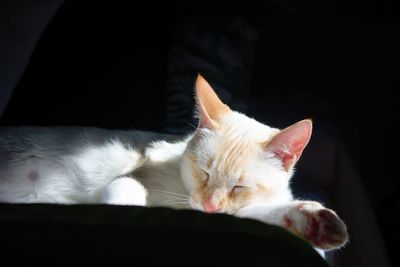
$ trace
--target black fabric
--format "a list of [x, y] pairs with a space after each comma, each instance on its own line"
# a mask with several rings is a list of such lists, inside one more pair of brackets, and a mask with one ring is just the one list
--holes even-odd
[[182, 134], [192, 131], [196, 123], [193, 110], [194, 106], [193, 85], [198, 73], [202, 74], [211, 85], [223, 102], [233, 109], [245, 113], [249, 110], [247, 106], [251, 73], [256, 40], [258, 35], [258, 28], [263, 18], [258, 17], [234, 16], [191, 16], [178, 19], [170, 54], [168, 68], [165, 131], [175, 134]]
[[[96, 126], [108, 128], [132, 128], [159, 131], [163, 130], [166, 68], [169, 48], [174, 28], [174, 17], [167, 14], [154, 16], [150, 11], [154, 10], [148, 6], [138, 8], [134, 2], [126, 1], [111, 5], [110, 2], [66, 1], [60, 8], [42, 36], [31, 58], [30, 63], [15, 89], [11, 100], [1, 119], [2, 125], [73, 125]], [[150, 12], [148, 16], [140, 16], [142, 12]], [[163, 8], [163, 4], [159, 2], [159, 8]]]
[[14, 88], [18, 82], [27, 66], [32, 53], [45, 28], [64, 0], [40, 0], [36, 1], [23, 0], [19, 1], [0, 1], [0, 118], [12, 94]]
[[65, 266], [90, 264], [91, 266], [96, 264], [115, 266], [128, 262], [129, 266], [148, 266], [152, 264], [161, 264], [165, 266], [198, 266], [235, 265], [279, 267], [302, 266], [329, 266], [311, 246], [281, 228], [254, 221], [221, 214], [211, 215], [189, 210], [178, 211], [164, 208], [151, 208], [97, 205], [78, 205], [74, 206], [52, 205], [14, 205], [0, 204], [0, 239], [1, 263], [8, 262], [9, 266]]

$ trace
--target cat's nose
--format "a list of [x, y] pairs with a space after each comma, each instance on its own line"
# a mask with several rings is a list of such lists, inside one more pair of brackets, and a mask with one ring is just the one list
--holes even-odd
[[203, 207], [204, 212], [210, 213], [214, 213], [218, 211], [218, 208], [210, 203], [210, 201], [204, 201], [202, 205]]

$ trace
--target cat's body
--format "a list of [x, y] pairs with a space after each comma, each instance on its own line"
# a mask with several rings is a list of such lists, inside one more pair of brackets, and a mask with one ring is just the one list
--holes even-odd
[[156, 153], [173, 156], [173, 153], [182, 154], [182, 149], [172, 149], [179, 146], [170, 145], [169, 149], [153, 149], [158, 144], [169, 144], [166, 140], [177, 140], [177, 137], [149, 132], [133, 131], [120, 131], [91, 128], [56, 127], [48, 128], [23, 127], [19, 128], [1, 128], [0, 135], [0, 201], [5, 202], [40, 203], [66, 203], [70, 204], [83, 203], [98, 203], [105, 201], [102, 196], [105, 186], [117, 178], [125, 176], [131, 176], [133, 171], [142, 166], [150, 163], [152, 157], [157, 157]]
[[242, 217], [247, 217], [282, 226], [304, 238], [317, 248], [330, 249], [342, 246], [347, 240], [346, 227], [334, 212], [315, 202], [293, 200], [289, 185], [294, 166], [311, 137], [311, 121], [307, 120], [295, 124], [282, 131], [262, 124], [230, 109], [221, 102], [206, 82], [200, 76], [196, 84], [199, 119], [199, 126], [193, 134], [183, 137], [136, 131], [113, 131], [94, 128], [0, 128], [0, 202], [23, 203], [100, 203], [190, 208], [210, 212], [222, 212]]

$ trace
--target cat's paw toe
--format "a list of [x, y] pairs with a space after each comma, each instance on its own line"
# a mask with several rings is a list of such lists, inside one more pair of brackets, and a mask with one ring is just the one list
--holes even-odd
[[335, 249], [343, 246], [348, 240], [347, 228], [343, 221], [338, 217], [334, 211], [327, 209], [316, 203], [303, 203], [298, 206], [292, 216], [286, 216], [284, 219], [284, 225], [290, 226], [289, 228], [298, 235], [303, 237], [315, 247], [325, 250]]
[[326, 250], [337, 248], [341, 247], [347, 242], [348, 238], [347, 230], [345, 225], [341, 219], [333, 212], [327, 209], [323, 209], [313, 212], [304, 214], [307, 216], [308, 223], [304, 233], [304, 237], [311, 243], [316, 247]]

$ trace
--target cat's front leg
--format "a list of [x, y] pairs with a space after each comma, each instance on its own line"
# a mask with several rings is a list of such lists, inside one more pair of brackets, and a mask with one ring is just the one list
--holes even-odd
[[345, 224], [333, 210], [323, 207], [320, 203], [312, 201], [295, 201], [288, 209], [281, 222], [282, 226], [297, 235], [307, 240], [315, 247], [327, 250], [338, 248], [344, 245], [348, 239], [347, 229]]
[[101, 198], [101, 202], [103, 203], [117, 205], [128, 205], [145, 206], [146, 204], [147, 191], [138, 181], [131, 177], [121, 177], [116, 179], [107, 185], [104, 189]]
[[278, 225], [290, 231], [300, 237], [306, 240], [315, 247], [325, 250], [335, 249], [341, 247], [347, 242], [348, 238], [347, 229], [344, 223], [335, 212], [322, 206], [320, 203], [312, 201], [292, 201], [287, 203], [276, 205], [260, 204], [250, 205], [241, 209], [236, 215], [240, 217], [253, 218], [268, 223]]

